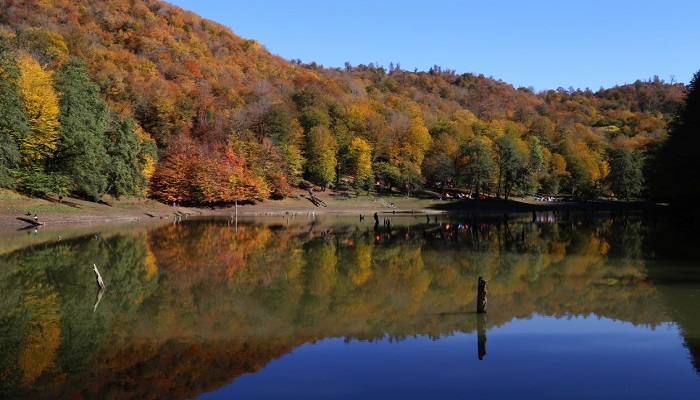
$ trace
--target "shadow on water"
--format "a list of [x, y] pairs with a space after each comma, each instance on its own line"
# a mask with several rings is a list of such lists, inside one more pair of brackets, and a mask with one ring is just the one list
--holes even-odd
[[[220, 386], [245, 373], [254, 372], [302, 344], [329, 337], [375, 341], [386, 337], [398, 339], [420, 335], [436, 337], [461, 332], [477, 334], [477, 359], [487, 358], [487, 332], [510, 321], [540, 315], [562, 318], [592, 315], [654, 328], [671, 320], [680, 326], [697, 370], [699, 353], [697, 303], [689, 303], [677, 287], [697, 280], [697, 268], [674, 275], [659, 248], [650, 247], [647, 238], [655, 231], [644, 219], [612, 218], [601, 213], [580, 218], [573, 213], [546, 212], [501, 215], [452, 214], [435, 216], [387, 214], [368, 219], [334, 216], [318, 217], [297, 215], [267, 220], [188, 219], [149, 228], [95, 237], [85, 235], [28, 247], [0, 255], [0, 392], [3, 398], [42, 397], [189, 398]], [[488, 280], [488, 314], [476, 314], [478, 277]], [[98, 266], [107, 289], [96, 293], [93, 262]], [[132, 382], [154, 382], [141, 386]]]

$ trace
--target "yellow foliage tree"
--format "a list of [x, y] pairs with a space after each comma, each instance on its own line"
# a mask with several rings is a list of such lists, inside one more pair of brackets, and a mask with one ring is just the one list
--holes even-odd
[[289, 182], [294, 185], [298, 184], [301, 179], [303, 172], [303, 167], [306, 160], [304, 157], [303, 152], [304, 132], [302, 127], [297, 119], [293, 119], [289, 125], [290, 130], [289, 135], [289, 140], [281, 143], [280, 147], [281, 151], [288, 163], [288, 174]]
[[58, 97], [53, 88], [52, 74], [45, 70], [33, 57], [24, 52], [19, 52], [17, 62], [21, 72], [18, 83], [20, 95], [23, 100], [30, 130], [30, 134], [20, 143], [20, 151], [24, 161], [29, 163], [38, 164], [52, 155], [56, 149], [59, 129], [58, 112], [59, 114]]
[[332, 242], [328, 245], [322, 245], [313, 249], [307, 253], [307, 257], [308, 267], [311, 272], [309, 275], [308, 292], [313, 295], [318, 296], [326, 296], [330, 293], [337, 283], [338, 275], [337, 264], [338, 260], [336, 256], [336, 244]]
[[370, 277], [372, 273], [371, 266], [372, 268], [372, 247], [366, 243], [358, 243], [354, 253], [354, 261], [351, 265], [349, 273], [349, 276], [352, 282], [356, 285], [360, 285], [366, 282]]
[[335, 168], [337, 161], [336, 155], [337, 147], [337, 142], [328, 128], [322, 126], [318, 126], [311, 129], [308, 139], [306, 156], [308, 160], [307, 169], [308, 167], [309, 177], [313, 182], [325, 187], [335, 179]]
[[562, 155], [557, 153], [553, 153], [551, 157], [550, 166], [552, 175], [559, 177], [564, 177], [570, 175], [566, 170], [566, 160]]
[[19, 366], [22, 370], [22, 380], [25, 385], [32, 385], [43, 373], [56, 368], [56, 356], [61, 341], [60, 312], [60, 306], [58, 296], [53, 287], [44, 282], [31, 288], [27, 288], [24, 299], [24, 303], [33, 312], [29, 330], [19, 360]]
[[350, 155], [351, 166], [350, 171], [354, 178], [355, 186], [358, 188], [365, 182], [372, 177], [372, 164], [371, 166], [372, 157], [371, 152], [372, 148], [363, 138], [355, 137], [347, 148]]
[[389, 130], [391, 138], [390, 146], [386, 155], [389, 164], [398, 169], [400, 182], [408, 192], [421, 181], [421, 166], [426, 152], [430, 147], [432, 139], [424, 122], [419, 116], [413, 117], [400, 112], [395, 112], [390, 119]]

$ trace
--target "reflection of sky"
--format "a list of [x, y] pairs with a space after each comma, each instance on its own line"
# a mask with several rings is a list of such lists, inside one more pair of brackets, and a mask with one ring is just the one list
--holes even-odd
[[692, 368], [687, 350], [683, 346], [678, 329], [673, 323], [652, 328], [592, 316], [565, 318], [535, 316], [526, 320], [515, 320], [487, 332], [486, 355], [482, 361], [477, 358], [477, 332], [459, 333], [435, 340], [422, 336], [398, 340], [383, 339], [372, 343], [355, 341], [346, 344], [342, 339], [328, 339], [302, 346], [278, 360], [273, 361], [256, 374], [242, 376], [229, 385], [201, 398], [292, 399], [429, 399], [499, 398], [580, 399], [620, 398], [681, 399], [695, 398], [700, 392], [700, 377]]

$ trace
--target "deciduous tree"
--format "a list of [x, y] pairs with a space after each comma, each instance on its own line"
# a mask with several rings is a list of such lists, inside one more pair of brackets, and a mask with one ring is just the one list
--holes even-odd
[[186, 202], [191, 201], [192, 196], [190, 188], [192, 169], [192, 165], [195, 152], [195, 146], [191, 139], [185, 135], [179, 135], [171, 139], [171, 143], [167, 151], [162, 157], [150, 179], [148, 190], [149, 196], [167, 203], [174, 202]]
[[461, 182], [475, 191], [476, 195], [476, 199], [479, 199], [480, 195], [492, 182], [496, 167], [493, 160], [491, 147], [485, 142], [489, 139], [483, 138], [475, 138], [462, 146], [458, 163], [458, 175]]
[[499, 137], [494, 141], [495, 145], [497, 162], [498, 176], [497, 193], [502, 195], [506, 201], [515, 189], [521, 188], [525, 182], [528, 172], [527, 166], [528, 158], [528, 152], [522, 141], [511, 134], [506, 134]]
[[371, 161], [372, 157], [371, 152], [372, 148], [363, 138], [355, 137], [348, 147], [348, 153], [350, 164], [350, 174], [354, 177], [353, 186], [357, 190], [369, 183], [369, 181], [372, 177], [372, 165]]
[[24, 161], [29, 164], [37, 165], [43, 169], [43, 162], [52, 156], [56, 150], [57, 146], [59, 122], [58, 117], [59, 109], [57, 96], [53, 88], [53, 83], [51, 73], [47, 71], [28, 53], [20, 52], [17, 58], [17, 62], [21, 72], [18, 83], [20, 96], [23, 101], [30, 131], [20, 142], [20, 152]]
[[307, 171], [309, 180], [320, 185], [325, 188], [335, 179], [335, 172], [337, 143], [329, 129], [322, 126], [315, 126], [309, 131], [306, 154], [307, 162]]
[[548, 166], [548, 172], [541, 180], [541, 188], [544, 193], [551, 194], [558, 194], [563, 180], [567, 180], [570, 174], [567, 169], [566, 159], [561, 154], [553, 153], [550, 158]]
[[422, 167], [422, 171], [425, 177], [431, 182], [441, 182], [443, 185], [449, 181], [454, 181], [456, 177], [456, 163], [459, 152], [459, 147], [456, 141], [448, 133], [440, 133], [433, 141], [423, 161]]

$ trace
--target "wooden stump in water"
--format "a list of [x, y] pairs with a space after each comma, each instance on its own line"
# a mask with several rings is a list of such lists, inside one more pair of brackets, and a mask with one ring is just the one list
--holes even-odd
[[487, 298], [486, 281], [479, 275], [478, 281], [478, 285], [477, 308], [477, 313], [481, 314], [487, 312]]

